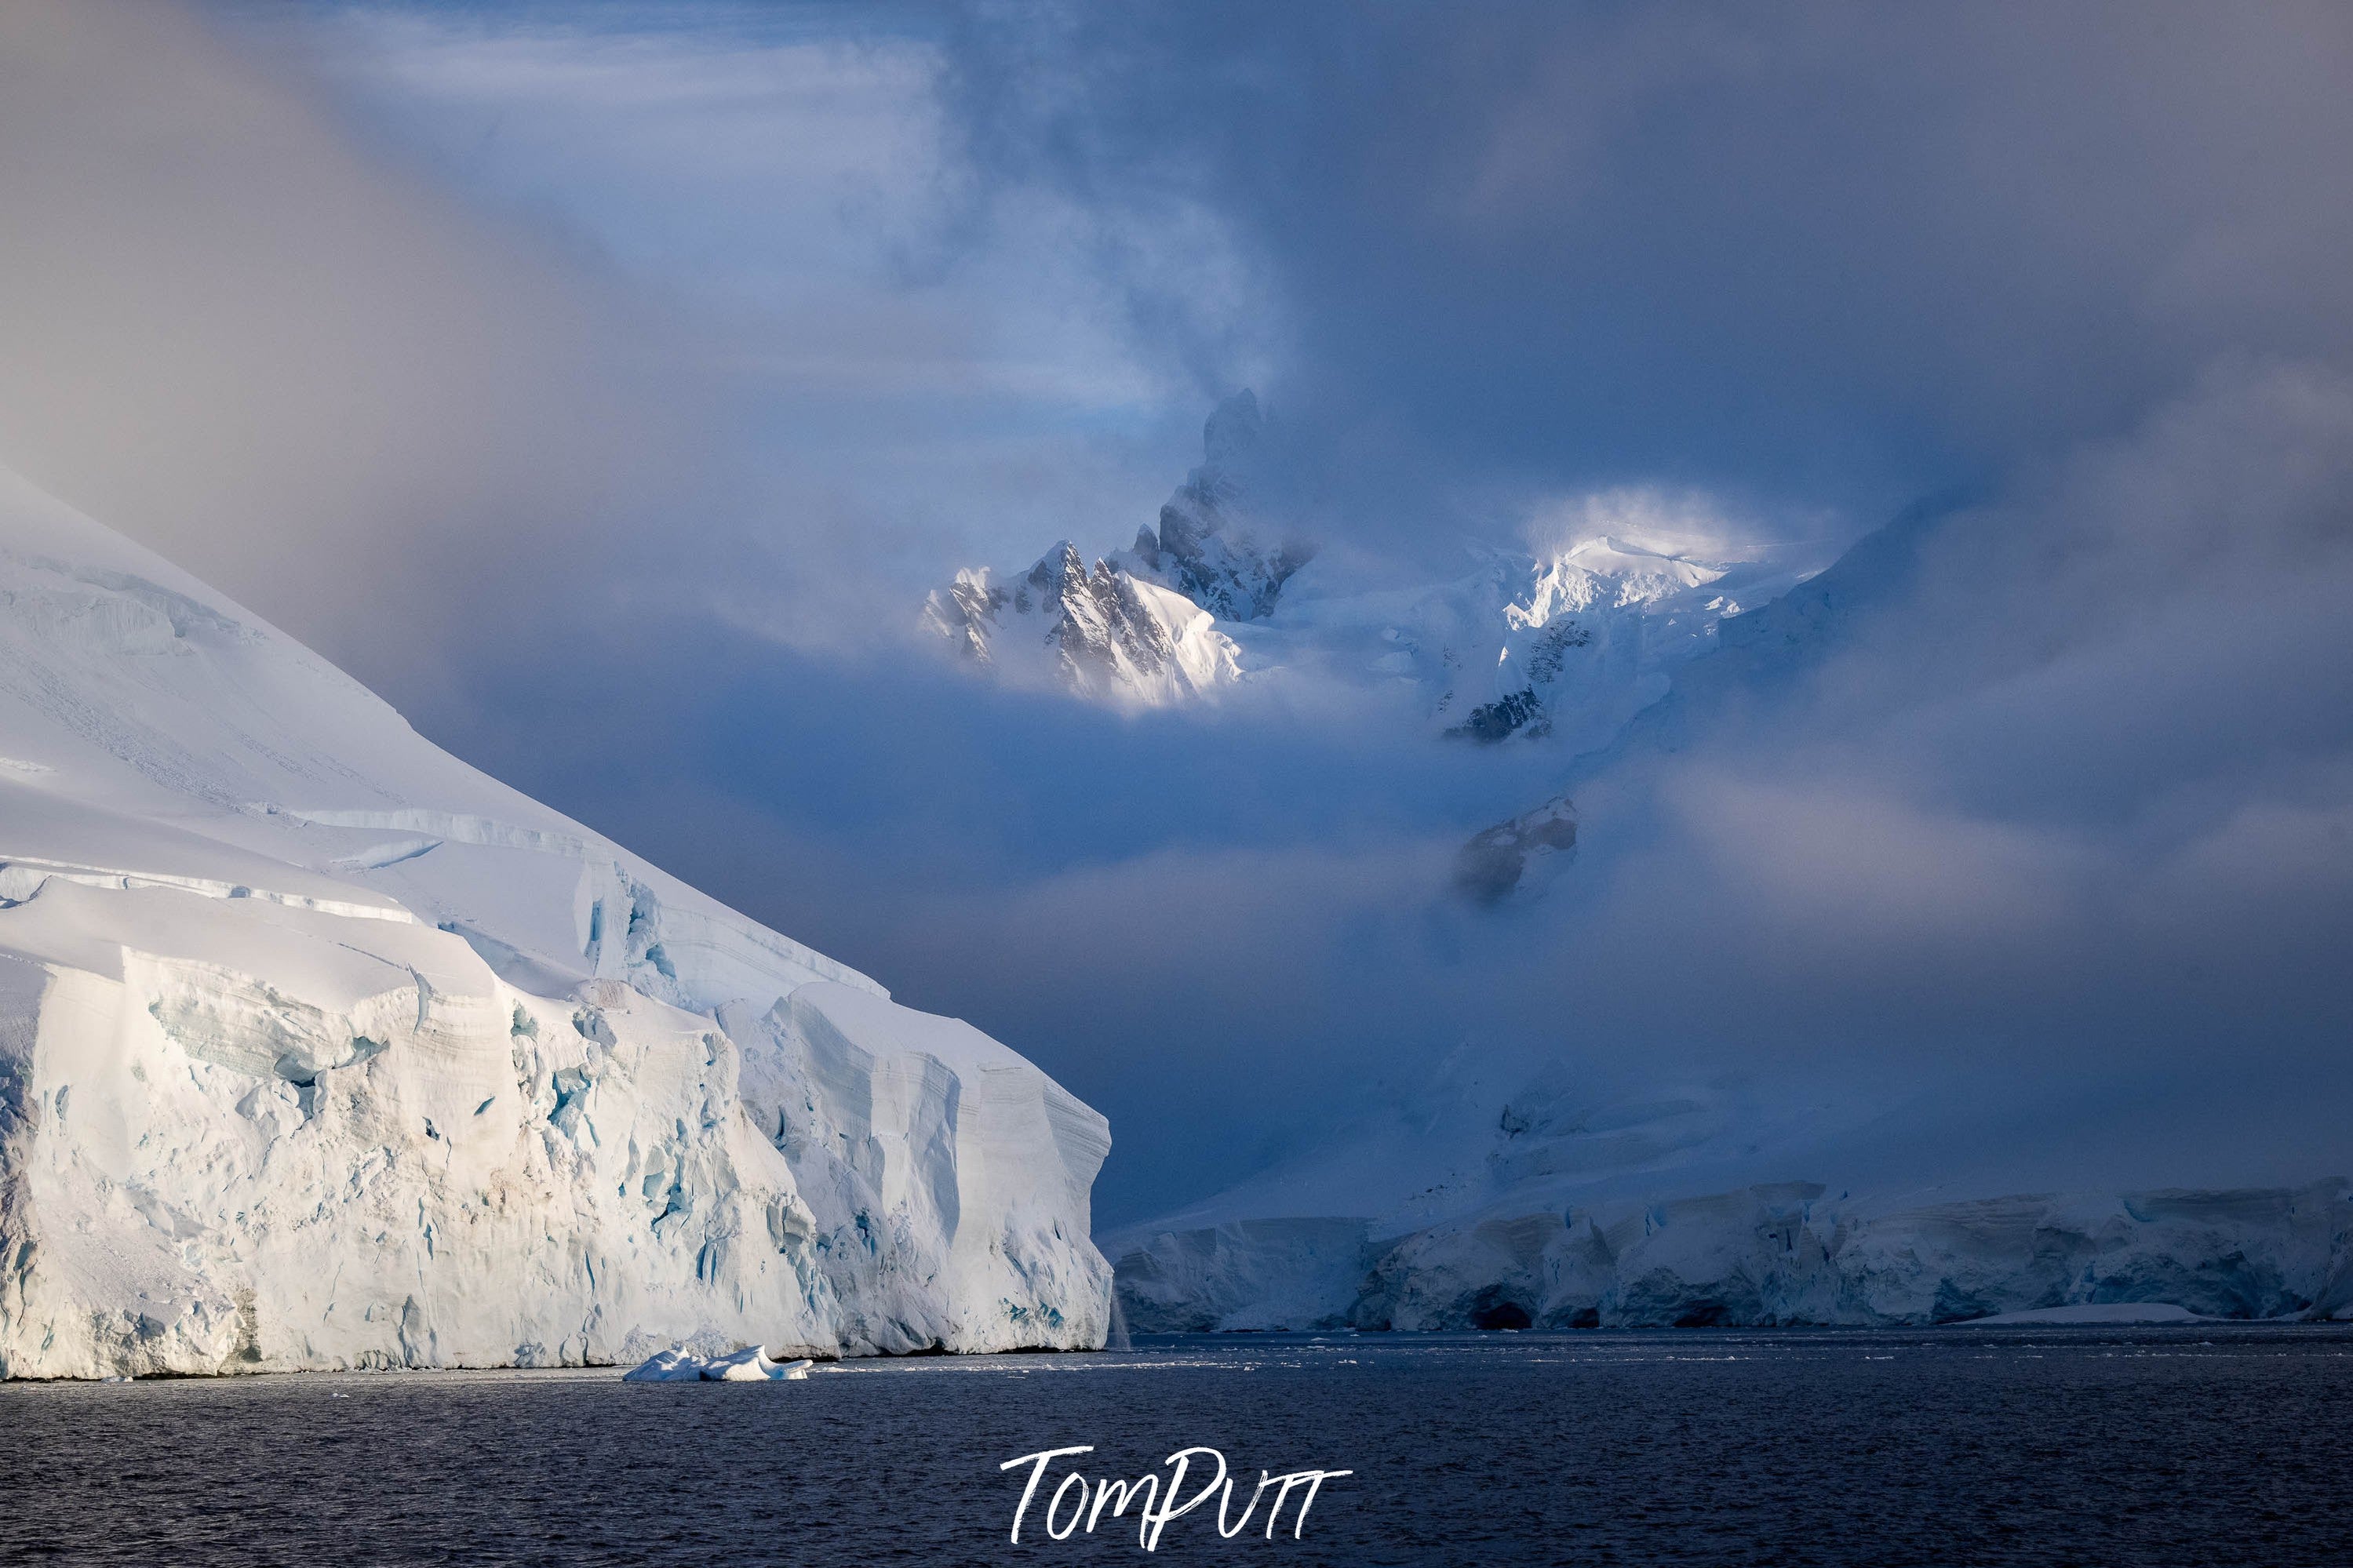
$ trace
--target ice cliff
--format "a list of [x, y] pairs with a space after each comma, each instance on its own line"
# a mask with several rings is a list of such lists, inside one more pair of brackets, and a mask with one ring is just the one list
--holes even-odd
[[[2295, 1187], [2002, 1193], [2000, 1168], [1945, 1188], [1922, 1184], [1915, 1165], [1872, 1155], [1869, 1100], [1846, 1107], [1773, 1099], [1770, 1089], [1736, 1079], [1609, 1092], [1556, 1061], [1525, 1076], [1466, 1046], [1390, 1109], [1359, 1115], [1319, 1145], [1189, 1210], [1107, 1237], [1128, 1326], [1140, 1331], [1935, 1323], [2023, 1311], [2155, 1302], [2216, 1318], [2353, 1317], [2353, 1184], [2334, 1177]], [[1752, 1173], [1842, 1170], [1856, 1176], [1852, 1187], [1813, 1180], [1757, 1182]]]
[[1788, 1183], [1662, 1201], [1620, 1200], [1550, 1210], [1504, 1205], [1397, 1235], [1366, 1219], [1272, 1219], [1134, 1233], [1117, 1260], [1120, 1297], [1132, 1329], [1164, 1331], [1335, 1328], [1409, 1330], [1811, 1324], [1918, 1325], [2096, 1303], [2167, 1303], [2213, 1318], [2353, 1317], [2353, 1189], [2341, 1178], [2298, 1188], [2014, 1196], [1917, 1205], [1831, 1196], [1820, 1184]]
[[756, 1343], [779, 1355], [1099, 1346], [1106, 1332], [1111, 1272], [1089, 1239], [1090, 1185], [1109, 1145], [1104, 1120], [1010, 1050], [966, 1025], [895, 1005], [878, 984], [736, 913], [430, 745], [377, 699], [290, 639], [152, 554], [0, 472], [0, 1377], [47, 1377], [357, 1367], [628, 1363], [671, 1344], [707, 1355]]

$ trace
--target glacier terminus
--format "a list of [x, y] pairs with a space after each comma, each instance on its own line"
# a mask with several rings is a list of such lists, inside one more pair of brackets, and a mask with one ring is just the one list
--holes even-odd
[[966, 1024], [896, 1005], [879, 983], [740, 915], [426, 742], [387, 705], [313, 654], [179, 570], [15, 478], [0, 473], [0, 1377], [73, 1378], [349, 1368], [633, 1364], [653, 1354], [814, 1356], [1101, 1346], [1111, 1310], [1111, 1272], [1090, 1238], [1090, 1185], [1110, 1146], [1105, 1121], [1017, 1054]]

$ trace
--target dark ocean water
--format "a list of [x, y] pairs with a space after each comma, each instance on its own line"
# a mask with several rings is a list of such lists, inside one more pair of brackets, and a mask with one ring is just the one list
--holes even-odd
[[[1307, 1563], [2338, 1564], [2353, 1562], [2353, 1330], [2201, 1326], [2189, 1328], [1240, 1337], [1152, 1341], [1127, 1353], [870, 1362], [775, 1385], [625, 1385], [610, 1373], [407, 1373], [0, 1387], [0, 1563], [266, 1563], [824, 1564], [1149, 1562]], [[1139, 1549], [1133, 1514], [1060, 1542], [1042, 1539], [1043, 1489], [1015, 1547], [1006, 1541], [1023, 1478], [998, 1462], [1041, 1447], [1095, 1445], [1049, 1473], [1143, 1475], [1182, 1446], [1213, 1445], [1246, 1477], [1235, 1512], [1262, 1469], [1335, 1468], [1294, 1541], [1289, 1506], [1279, 1531], [1219, 1539], [1211, 1507], [1172, 1520], [1152, 1558]]]

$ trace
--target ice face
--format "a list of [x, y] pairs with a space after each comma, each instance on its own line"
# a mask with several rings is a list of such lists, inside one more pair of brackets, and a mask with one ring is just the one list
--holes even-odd
[[1622, 1201], [1562, 1209], [1529, 1209], [1504, 1200], [1459, 1217], [1377, 1239], [1366, 1220], [1258, 1220], [1183, 1230], [1138, 1227], [1117, 1259], [1123, 1306], [1132, 1327], [1146, 1330], [1365, 1328], [1407, 1330], [1794, 1324], [1907, 1325], [1958, 1321], [2146, 1322], [2189, 1318], [2353, 1317], [2353, 1186], [2337, 1179], [2298, 1189], [2020, 1196], [1920, 1206], [1830, 1197], [1819, 1184], [1794, 1183], [1662, 1202]]
[[1109, 1269], [1088, 1238], [1088, 1193], [1109, 1141], [1100, 1116], [977, 1030], [898, 1007], [877, 983], [740, 915], [428, 744], [364, 689], [185, 573], [0, 474], [0, 1376], [63, 1376], [363, 1366], [527, 1365], [634, 1363], [662, 1343], [706, 1356], [749, 1344], [825, 1354], [1101, 1344], [1108, 1324]]

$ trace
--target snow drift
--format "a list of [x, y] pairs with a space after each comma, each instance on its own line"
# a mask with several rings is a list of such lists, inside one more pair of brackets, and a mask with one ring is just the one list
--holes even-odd
[[1089, 1239], [1089, 1189], [1109, 1143], [1104, 1121], [1009, 1049], [965, 1025], [896, 1006], [875, 982], [754, 923], [430, 745], [381, 701], [307, 650], [156, 557], [0, 471], [0, 1375], [23, 1378], [338, 1367], [628, 1363], [671, 1343], [705, 1356], [764, 1343], [784, 1355], [1101, 1345], [1109, 1312], [1109, 1270]]

